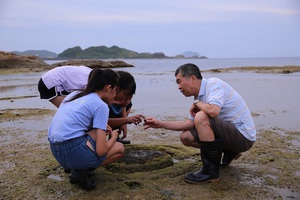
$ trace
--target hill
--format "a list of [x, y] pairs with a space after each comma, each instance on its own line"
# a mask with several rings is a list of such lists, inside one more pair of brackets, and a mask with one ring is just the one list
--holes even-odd
[[199, 58], [200, 56], [201, 55], [197, 52], [189, 51], [179, 54], [182, 55], [186, 58]]
[[69, 48], [58, 54], [45, 50], [29, 50], [21, 52], [19, 51], [13, 51], [12, 53], [19, 55], [27, 56], [31, 55], [39, 57], [43, 59], [59, 59], [63, 60], [76, 59], [141, 59], [162, 58], [208, 58], [203, 56], [196, 52], [189, 51], [179, 54], [174, 57], [166, 56], [163, 52], [149, 53], [140, 53], [130, 50], [116, 46], [107, 47], [105, 46], [94, 46], [83, 49], [79, 46], [74, 46], [76, 47]]
[[17, 55], [27, 56], [30, 55], [37, 56], [43, 59], [54, 59], [58, 57], [58, 55], [56, 53], [45, 50], [29, 50], [21, 52], [19, 51], [13, 51], [12, 53], [16, 54]]
[[78, 46], [75, 46], [75, 47], [67, 49], [58, 55], [58, 59], [108, 59], [137, 58], [166, 58], [165, 54], [160, 52], [151, 54], [152, 53], [138, 53], [134, 51], [121, 48], [117, 46], [108, 47], [104, 46], [98, 46], [90, 47], [86, 49], [82, 50], [82, 48]]

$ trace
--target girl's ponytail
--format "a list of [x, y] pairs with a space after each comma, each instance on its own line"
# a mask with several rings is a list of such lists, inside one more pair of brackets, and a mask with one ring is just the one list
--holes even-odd
[[113, 88], [119, 85], [119, 74], [114, 71], [110, 69], [105, 69], [105, 70], [98, 68], [94, 68], [90, 73], [88, 78], [88, 82], [86, 88], [81, 92], [77, 94], [72, 98], [69, 100], [67, 101], [71, 101], [91, 93], [94, 92], [101, 90], [107, 85], [111, 85]]

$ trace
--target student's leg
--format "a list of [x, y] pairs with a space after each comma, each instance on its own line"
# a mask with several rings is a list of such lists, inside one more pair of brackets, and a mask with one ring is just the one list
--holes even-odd
[[[108, 164], [116, 161], [122, 157], [123, 157], [125, 150], [124, 145], [122, 143], [118, 142], [116, 142], [113, 146], [108, 152], [105, 160], [102, 164], [102, 165], [106, 165]], [[96, 129], [94, 129], [88, 132], [86, 133], [89, 134], [95, 141], [96, 137]]]
[[50, 102], [58, 108], [63, 100], [64, 100], [65, 96], [56, 96], [56, 97], [50, 100]]
[[123, 144], [119, 142], [116, 142], [113, 146], [109, 151], [107, 154], [106, 160], [102, 163], [102, 165], [106, 165], [116, 161], [120, 159], [124, 155], [125, 149]]

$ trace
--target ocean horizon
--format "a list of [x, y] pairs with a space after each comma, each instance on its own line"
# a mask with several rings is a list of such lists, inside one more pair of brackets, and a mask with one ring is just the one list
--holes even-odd
[[[140, 68], [144, 70], [146, 69], [150, 70], [149, 67], [151, 67], [151, 70], [173, 70], [183, 64], [187, 63], [191, 63], [195, 64], [202, 70], [206, 70], [218, 68], [240, 67], [247, 66], [284, 66], [295, 65], [300, 66], [300, 57], [269, 57], [263, 58], [219, 58], [197, 59], [190, 58], [178, 59], [173, 58], [155, 59], [103, 59], [103, 61], [120, 60], [132, 65], [136, 68]], [[48, 64], [52, 64], [65, 61], [66, 60], [43, 60]]]

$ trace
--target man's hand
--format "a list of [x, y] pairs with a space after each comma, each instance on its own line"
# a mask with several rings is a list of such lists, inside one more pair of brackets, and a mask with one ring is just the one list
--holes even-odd
[[144, 130], [145, 129], [152, 128], [161, 128], [160, 121], [154, 118], [150, 117], [149, 117], [145, 119], [144, 122], [143, 126], [145, 126]]
[[189, 111], [191, 116], [194, 117], [195, 117], [196, 113], [200, 111], [200, 110], [193, 102], [192, 106], [191, 106]]

